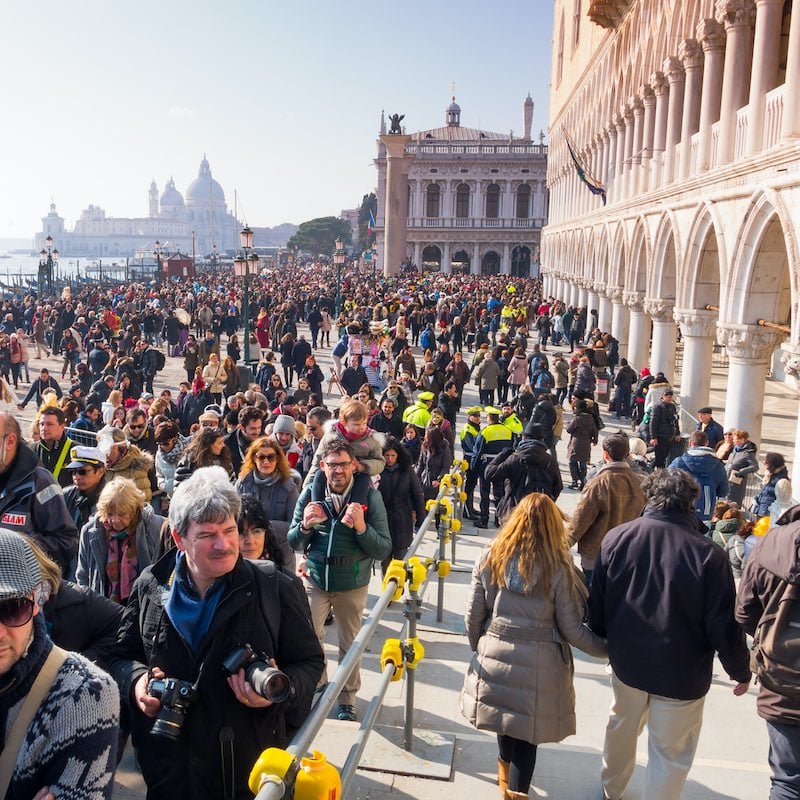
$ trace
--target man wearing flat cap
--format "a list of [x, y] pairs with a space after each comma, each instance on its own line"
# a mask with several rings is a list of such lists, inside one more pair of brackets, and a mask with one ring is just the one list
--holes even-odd
[[119, 694], [115, 682], [95, 664], [75, 653], [68, 653], [54, 646], [48, 635], [41, 606], [46, 598], [41, 568], [36, 555], [25, 536], [0, 527], [0, 633], [4, 646], [0, 654], [0, 711], [4, 724], [4, 753], [13, 754], [13, 769], [0, 775], [0, 795], [10, 798], [33, 798], [78, 797], [96, 800], [111, 799], [117, 758], [119, 714]]
[[695, 430], [704, 432], [708, 440], [708, 446], [714, 451], [724, 438], [724, 432], [722, 427], [717, 421], [713, 419], [713, 409], [707, 405], [698, 409], [698, 415], [699, 421], [696, 423]]

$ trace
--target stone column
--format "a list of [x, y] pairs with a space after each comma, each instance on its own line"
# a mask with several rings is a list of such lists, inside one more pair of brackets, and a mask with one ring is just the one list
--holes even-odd
[[655, 298], [646, 298], [645, 303], [645, 310], [653, 320], [653, 331], [650, 369], [654, 374], [660, 371], [664, 373], [670, 381], [674, 380], [676, 341], [676, 326], [673, 317], [673, 305], [664, 300]]
[[664, 169], [662, 175], [662, 184], [671, 183], [675, 177], [675, 169], [676, 147], [680, 139], [683, 113], [685, 74], [683, 66], [678, 58], [668, 57], [663, 64], [663, 70], [670, 85], [665, 150]]
[[508, 242], [503, 245], [503, 251], [501, 265], [501, 275], [509, 275], [511, 272], [510, 245]]
[[481, 265], [480, 244], [477, 242], [473, 242], [473, 256], [471, 262], [471, 267], [470, 272], [474, 275], [481, 275]]
[[405, 162], [413, 160], [413, 155], [405, 155], [405, 147], [411, 140], [411, 136], [403, 134], [380, 134], [380, 141], [386, 147], [387, 165], [385, 219], [385, 235], [383, 259], [384, 277], [399, 273], [401, 263], [407, 258], [407, 208], [408, 174], [405, 168]]
[[512, 183], [509, 179], [505, 183], [501, 199], [501, 209], [500, 218], [509, 219], [514, 216], [513, 200], [514, 196]]
[[633, 145], [633, 109], [629, 106], [623, 106], [623, 114], [625, 127], [624, 144], [624, 155], [622, 169], [622, 188], [621, 199], [626, 200], [630, 195], [630, 187], [632, 167]]
[[648, 358], [650, 339], [650, 319], [644, 311], [642, 294], [635, 292], [625, 292], [624, 301], [630, 312], [630, 320], [627, 355], [628, 363], [638, 372], [648, 365]]
[[592, 309], [599, 311], [599, 296], [593, 283], [589, 283], [587, 288], [587, 336], [589, 332], [589, 328], [590, 318], [588, 314]]
[[612, 122], [605, 130], [605, 134], [608, 140], [608, 148], [606, 172], [603, 177], [609, 198], [613, 198], [615, 190], [615, 169], [616, 159], [617, 131]]
[[[793, 2], [792, 7], [786, 69], [786, 82], [784, 96], [784, 108], [782, 122], [782, 137], [787, 138], [800, 133], [800, 3]], [[796, 459], [796, 464], [800, 464], [800, 459]]]
[[586, 281], [581, 279], [578, 284], [579, 289], [578, 292], [578, 307], [587, 307], [587, 323], [588, 321], [588, 300], [589, 294]]
[[570, 298], [569, 305], [570, 305], [576, 308], [579, 306], [580, 293], [580, 289], [576, 282], [574, 277], [570, 287]]
[[643, 126], [644, 130], [642, 143], [641, 162], [639, 170], [639, 184], [637, 188], [637, 193], [643, 193], [647, 191], [650, 185], [650, 172], [652, 168], [653, 144], [655, 125], [655, 119], [656, 99], [653, 90], [648, 84], [641, 86], [639, 91], [644, 107], [644, 121]]
[[[794, 381], [796, 387], [800, 381], [800, 346], [786, 342], [782, 346], [782, 351], [781, 359], [786, 375], [791, 377]], [[795, 457], [790, 478], [795, 487], [800, 485], [800, 459]], [[795, 445], [794, 450], [795, 454], [800, 453], [800, 414], [798, 414], [797, 424], [795, 434]]]
[[612, 319], [612, 303], [606, 292], [602, 290], [605, 288], [600, 285], [597, 289], [601, 292], [599, 295], [599, 309], [598, 326], [602, 332], [606, 332], [610, 331]]
[[423, 206], [423, 197], [424, 197], [422, 181], [418, 179], [415, 182], [415, 197], [414, 201], [415, 209], [415, 213], [417, 217], [422, 218], [425, 216], [425, 210]]
[[624, 199], [624, 175], [623, 170], [625, 143], [625, 121], [621, 115], [617, 115], [614, 119], [614, 125], [617, 133], [616, 140], [615, 156], [614, 179], [614, 189], [613, 198], [614, 202], [618, 202]]
[[667, 110], [669, 99], [669, 84], [663, 72], [655, 72], [650, 75], [649, 81], [653, 89], [656, 99], [653, 145], [653, 152], [651, 161], [650, 190], [656, 189], [660, 186], [662, 168], [666, 143], [667, 129]]
[[[683, 339], [683, 362], [680, 385], [681, 408], [695, 418], [698, 408], [707, 405], [709, 401], [713, 348], [716, 332], [717, 312], [692, 309], [675, 309], [673, 315], [680, 328]], [[694, 429], [694, 422], [684, 413], [681, 417], [682, 431], [689, 433]]]
[[712, 125], [719, 121], [723, 74], [723, 66], [725, 42], [725, 35], [721, 24], [714, 19], [705, 19], [696, 27], [696, 34], [704, 52], [703, 80], [699, 124], [699, 136], [697, 156], [697, 172], [709, 169]]
[[685, 179], [691, 174], [691, 156], [692, 136], [698, 131], [699, 127], [702, 85], [703, 51], [699, 43], [694, 39], [687, 39], [680, 44], [679, 51], [679, 57], [683, 65], [686, 77], [684, 90], [683, 115], [680, 139], [680, 153], [678, 179]]
[[481, 227], [484, 214], [483, 206], [482, 187], [482, 180], [475, 180], [475, 188], [471, 211], [471, 215], [476, 222], [476, 227]]
[[752, 440], [758, 443], [761, 439], [766, 378], [773, 352], [785, 337], [783, 333], [754, 325], [724, 322], [717, 322], [717, 340], [726, 347], [729, 363], [724, 426], [748, 430]]
[[644, 107], [642, 99], [636, 94], [629, 99], [629, 104], [632, 110], [633, 116], [633, 141], [631, 162], [629, 168], [629, 173], [627, 191], [627, 197], [635, 197], [638, 193], [642, 159], [642, 146], [644, 130], [643, 122], [644, 112]]
[[441, 269], [443, 273], [447, 274], [451, 274], [452, 262], [451, 264], [450, 246], [450, 242], [445, 241], [443, 245], [442, 252], [442, 260]]
[[720, 118], [719, 139], [717, 147], [717, 165], [731, 163], [734, 155], [737, 111], [748, 101], [750, 71], [752, 58], [751, 41], [751, 29], [755, 13], [754, 0], [717, 0], [717, 20], [724, 24], [727, 38], [724, 67]]
[[749, 96], [748, 123], [746, 151], [750, 155], [761, 151], [763, 147], [763, 136], [766, 101], [766, 94], [777, 85], [779, 64], [779, 47], [782, 19], [783, 0], [756, 0], [756, 13], [752, 70]]
[[422, 251], [421, 242], [418, 241], [414, 243], [414, 255], [413, 257], [414, 261], [414, 265], [419, 269], [421, 269], [421, 253]]
[[610, 333], [618, 340], [620, 353], [627, 353], [629, 333], [629, 314], [627, 306], [623, 302], [623, 292], [622, 287], [617, 286], [615, 287], [610, 287], [607, 291], [612, 307], [611, 326]]

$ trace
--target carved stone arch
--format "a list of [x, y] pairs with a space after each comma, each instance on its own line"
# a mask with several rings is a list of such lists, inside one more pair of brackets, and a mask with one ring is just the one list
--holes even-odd
[[773, 189], [761, 189], [753, 195], [734, 244], [730, 281], [725, 294], [726, 302], [719, 316], [727, 321], [744, 324], [752, 324], [762, 319], [792, 326], [792, 341], [798, 341], [799, 328], [798, 319], [798, 257], [794, 237], [786, 233], [792, 230], [791, 218], [781, 197]]
[[576, 231], [575, 234], [573, 248], [574, 253], [573, 266], [573, 273], [577, 276], [584, 276], [584, 271], [583, 267], [584, 263], [583, 236], [582, 231]]
[[709, 202], [704, 202], [698, 207], [696, 215], [689, 229], [678, 277], [678, 308], [702, 309], [708, 304], [720, 306], [721, 301], [720, 295], [725, 273], [724, 266], [727, 262], [726, 243], [720, 218], [719, 207]]
[[648, 297], [675, 302], [677, 295], [678, 260], [682, 250], [678, 234], [678, 226], [674, 216], [674, 212], [666, 211], [661, 218], [654, 238], [653, 251], [648, 278]]
[[645, 293], [647, 286], [647, 266], [651, 260], [651, 246], [644, 219], [638, 217], [630, 239], [629, 256], [623, 284], [627, 292], [634, 292]]
[[595, 238], [597, 253], [596, 281], [606, 286], [612, 285], [610, 278], [609, 247], [609, 242], [607, 226], [603, 225], [596, 230]]
[[616, 231], [612, 232], [609, 228], [609, 234], [611, 243], [611, 252], [610, 271], [611, 277], [610, 282], [614, 285], [624, 286], [625, 277], [627, 272], [628, 264], [629, 250], [626, 245], [624, 226], [620, 222], [616, 222]]

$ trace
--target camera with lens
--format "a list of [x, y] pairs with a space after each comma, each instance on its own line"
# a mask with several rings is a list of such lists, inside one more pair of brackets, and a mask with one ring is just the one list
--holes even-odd
[[172, 678], [150, 679], [147, 686], [147, 694], [161, 701], [161, 709], [151, 730], [152, 734], [174, 740], [179, 738], [187, 712], [197, 698], [197, 691], [196, 686], [186, 681]]
[[285, 673], [270, 664], [270, 658], [266, 654], [257, 652], [248, 644], [235, 646], [223, 661], [223, 668], [231, 675], [237, 673], [239, 669], [244, 668], [246, 680], [260, 696], [274, 703], [280, 703], [287, 699], [291, 693], [291, 681]]

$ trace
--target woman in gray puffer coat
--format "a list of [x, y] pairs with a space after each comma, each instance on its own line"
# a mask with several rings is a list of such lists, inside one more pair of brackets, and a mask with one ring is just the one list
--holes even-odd
[[296, 564], [295, 555], [287, 540], [287, 534], [299, 494], [298, 488], [291, 474], [289, 463], [281, 447], [270, 436], [262, 436], [253, 441], [245, 454], [236, 488], [241, 495], [251, 495], [257, 497], [261, 503], [270, 522], [270, 526], [281, 549], [283, 565], [293, 572]]
[[481, 553], [474, 567], [466, 615], [467, 634], [473, 654], [460, 699], [461, 713], [475, 728], [496, 732], [499, 746], [498, 781], [504, 798], [527, 799], [539, 744], [560, 741], [576, 732], [571, 644], [595, 657], [606, 657], [608, 645], [582, 624], [587, 590], [573, 563], [564, 526], [564, 515], [547, 495], [531, 492], [515, 507], [492, 543]]

